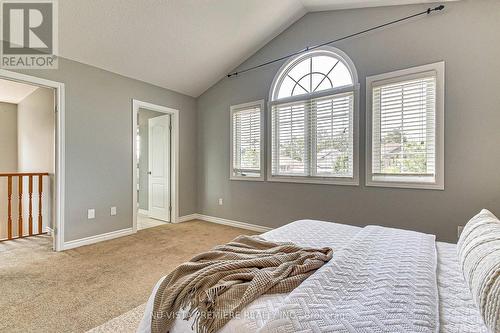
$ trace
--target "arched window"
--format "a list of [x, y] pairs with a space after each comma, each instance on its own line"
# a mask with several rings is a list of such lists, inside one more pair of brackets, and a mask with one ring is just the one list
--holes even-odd
[[359, 87], [355, 68], [352, 62], [342, 51], [328, 47], [301, 54], [284, 65], [275, 77], [270, 94], [271, 115], [270, 120], [271, 141], [269, 173], [269, 179], [279, 181], [300, 181], [324, 183], [358, 184], [357, 169], [357, 139], [356, 127], [357, 117], [355, 113]]

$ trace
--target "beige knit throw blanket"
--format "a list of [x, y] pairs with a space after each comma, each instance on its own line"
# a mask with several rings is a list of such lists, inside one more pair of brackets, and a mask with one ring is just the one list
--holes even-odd
[[276, 243], [267, 241], [257, 236], [248, 236], [242, 235], [225, 245], [220, 245], [207, 252], [197, 255], [189, 261], [179, 266], [167, 276], [161, 284], [155, 296], [151, 326], [153, 333], [167, 333], [182, 308], [187, 310], [182, 318], [187, 320], [194, 316], [194, 329], [200, 333], [214, 333], [240, 312], [243, 308], [263, 294], [282, 293], [290, 292], [332, 257], [332, 249], [328, 248], [315, 249], [300, 247], [292, 243]]

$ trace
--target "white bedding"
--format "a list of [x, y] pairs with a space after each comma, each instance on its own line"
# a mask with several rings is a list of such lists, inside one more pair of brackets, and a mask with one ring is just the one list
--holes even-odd
[[[437, 267], [438, 309], [436, 309], [436, 322], [440, 332], [463, 332], [478, 333], [487, 332], [478, 311], [475, 307], [458, 267], [455, 245], [437, 242]], [[332, 247], [335, 252], [342, 253], [342, 250], [363, 228], [327, 222], [308, 220], [300, 220], [261, 235], [266, 239], [277, 241], [292, 241], [302, 246], [317, 247]], [[274, 324], [280, 330], [280, 322], [270, 323], [283, 306], [292, 301], [290, 294], [280, 294], [278, 295], [265, 295], [248, 305], [239, 317], [233, 319], [218, 332], [233, 333], [256, 332], [262, 329], [268, 333]], [[150, 332], [150, 318], [152, 311], [152, 304], [156, 290], [161, 282], [161, 279], [155, 287], [146, 307], [144, 317], [138, 329], [142, 333]], [[171, 333], [184, 332], [191, 332], [191, 322], [177, 319], [170, 331]], [[304, 332], [316, 331], [321, 332], [332, 332], [331, 327], [318, 325], [312, 327], [302, 323], [296, 323], [297, 327], [292, 330], [298, 330], [300, 326]], [[334, 331], [349, 331], [350, 328], [335, 326]], [[303, 307], [309, 309], [314, 308], [315, 304], [303, 304]], [[350, 330], [360, 332], [369, 330], [361, 327], [357, 330]], [[321, 273], [320, 269], [312, 276], [308, 280]], [[280, 331], [284, 331], [286, 326], [282, 326]], [[429, 333], [434, 329], [429, 327]]]

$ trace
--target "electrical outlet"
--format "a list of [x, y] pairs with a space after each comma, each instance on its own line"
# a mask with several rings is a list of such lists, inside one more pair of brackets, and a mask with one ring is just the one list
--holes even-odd
[[90, 219], [95, 219], [95, 209], [88, 209], [88, 211], [87, 218]]
[[222, 206], [223, 204], [223, 200], [224, 199], [220, 198], [218, 200], [218, 205]]
[[460, 225], [457, 227], [457, 238], [460, 238], [460, 236], [463, 230], [464, 226]]
[[110, 208], [110, 215], [113, 216], [117, 215], [117, 207], [114, 206]]

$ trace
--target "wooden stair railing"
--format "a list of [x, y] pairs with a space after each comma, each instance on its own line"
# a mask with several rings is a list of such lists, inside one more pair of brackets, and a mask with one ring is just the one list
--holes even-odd
[[[7, 231], [7, 238], [0, 239], [0, 243], [2, 241], [9, 240], [43, 234], [45, 234], [42, 229], [43, 225], [42, 209], [43, 203], [43, 177], [50, 175], [47, 173], [0, 173], [0, 179], [5, 178], [7, 179]], [[28, 177], [28, 234], [24, 236], [23, 229], [23, 178]], [[18, 214], [17, 218], [18, 226], [17, 235], [14, 235], [13, 228], [13, 211], [12, 207], [13, 201], [13, 178], [18, 176]], [[38, 180], [38, 191], [36, 192], [38, 196], [37, 232], [34, 234], [33, 225], [33, 182], [35, 176]], [[3, 223], [5, 217], [0, 217], [0, 223]]]

